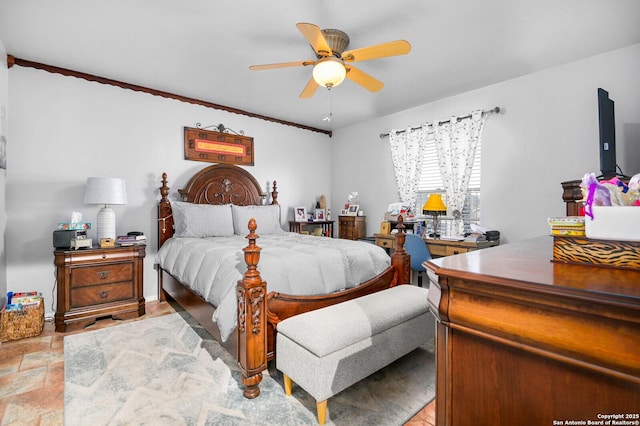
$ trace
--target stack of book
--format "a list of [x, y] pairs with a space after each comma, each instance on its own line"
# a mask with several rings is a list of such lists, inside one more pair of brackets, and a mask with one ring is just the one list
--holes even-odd
[[586, 236], [585, 229], [585, 218], [582, 216], [566, 216], [564, 217], [549, 218], [548, 221], [550, 228], [551, 235], [556, 236], [585, 237]]
[[128, 246], [142, 244], [146, 244], [146, 236], [139, 232], [130, 232], [126, 235], [122, 235], [117, 237], [116, 241], [118, 245], [123, 246]]

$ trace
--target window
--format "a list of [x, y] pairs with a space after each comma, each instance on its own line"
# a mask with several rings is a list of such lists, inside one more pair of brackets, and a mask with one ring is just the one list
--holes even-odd
[[[418, 215], [422, 215], [422, 207], [428, 197], [432, 193], [438, 193], [442, 194], [443, 201], [447, 205], [446, 193], [438, 165], [437, 154], [435, 145], [433, 135], [429, 134], [427, 140], [427, 145], [423, 155], [422, 163], [422, 167], [418, 189], [416, 211]], [[481, 161], [481, 142], [479, 142], [476, 150], [473, 168], [469, 183], [468, 191], [463, 210], [463, 219], [465, 232], [470, 232], [470, 223], [479, 224], [480, 220], [480, 195]], [[449, 210], [446, 215], [440, 218], [441, 235], [451, 235], [450, 229], [453, 217], [449, 215]]]

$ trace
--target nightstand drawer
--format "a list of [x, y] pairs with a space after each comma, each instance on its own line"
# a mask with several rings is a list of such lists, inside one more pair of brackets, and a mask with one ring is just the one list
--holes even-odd
[[123, 281], [133, 281], [133, 263], [127, 262], [128, 263], [110, 264], [73, 268], [71, 271], [71, 288], [113, 283]]
[[105, 261], [106, 263], [127, 260], [131, 260], [131, 253], [117, 249], [107, 250], [100, 251], [96, 249], [91, 251], [87, 250], [70, 250], [69, 257], [73, 265], [77, 265], [86, 263], [94, 265]]
[[120, 282], [122, 283], [112, 284], [98, 285], [90, 287], [84, 287], [71, 290], [71, 308], [78, 308], [130, 299], [134, 297], [133, 291], [134, 287], [132, 282]]

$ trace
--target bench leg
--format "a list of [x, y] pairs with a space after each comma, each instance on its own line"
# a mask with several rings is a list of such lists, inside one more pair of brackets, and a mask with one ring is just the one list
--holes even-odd
[[284, 374], [283, 373], [284, 387], [285, 393], [287, 396], [291, 396], [292, 392], [292, 387], [293, 383], [291, 378], [288, 375]]
[[325, 424], [326, 418], [326, 412], [328, 399], [323, 401], [319, 402], [316, 403], [317, 407], [318, 423], [321, 425]]

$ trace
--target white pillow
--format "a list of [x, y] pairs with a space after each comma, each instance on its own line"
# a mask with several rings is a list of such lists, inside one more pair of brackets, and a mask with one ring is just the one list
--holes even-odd
[[234, 234], [233, 221], [232, 213], [230, 204], [222, 205], [196, 204], [176, 201], [172, 203], [172, 210], [174, 222], [174, 236], [179, 237], [213, 237], [230, 236]]
[[233, 222], [235, 233], [239, 235], [245, 235], [249, 233], [248, 226], [249, 220], [252, 218], [256, 219], [257, 227], [256, 233], [259, 235], [276, 234], [285, 232], [282, 228], [280, 222], [280, 205], [252, 206], [240, 206], [232, 205], [233, 218]]

